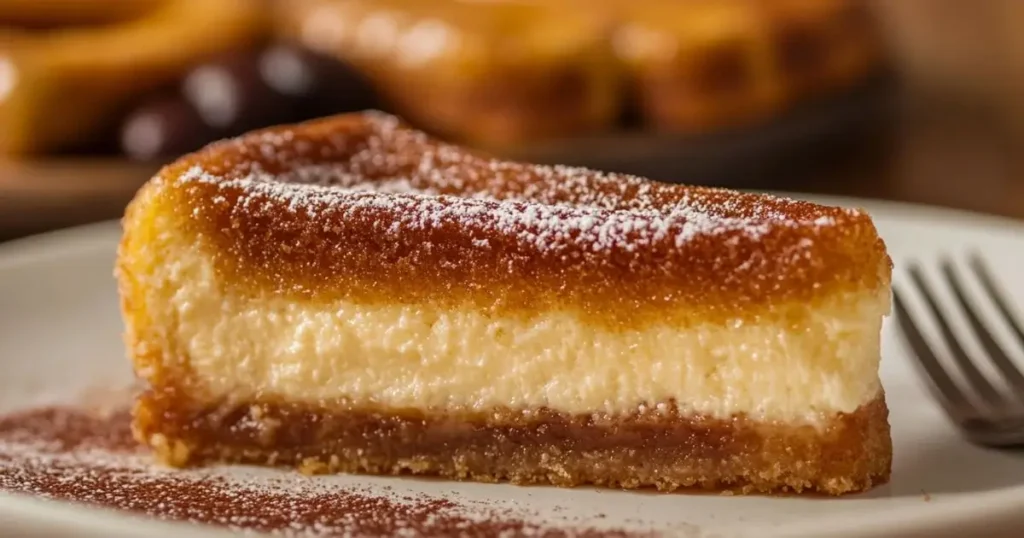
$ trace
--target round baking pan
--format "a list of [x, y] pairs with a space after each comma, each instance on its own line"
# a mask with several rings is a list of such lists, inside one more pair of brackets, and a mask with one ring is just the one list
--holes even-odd
[[[891, 78], [883, 77], [844, 93], [799, 106], [788, 113], [762, 125], [713, 134], [694, 136], [629, 132], [589, 136], [543, 143], [504, 153], [503, 157], [531, 162], [574, 165], [647, 176], [662, 181], [744, 188], [777, 187], [798, 176], [835, 162], [855, 146], [880, 139], [890, 126], [896, 86]], [[117, 217], [139, 186], [157, 170], [156, 166], [115, 159], [83, 158], [64, 158], [32, 161], [0, 161], [0, 240], [50, 229]]]

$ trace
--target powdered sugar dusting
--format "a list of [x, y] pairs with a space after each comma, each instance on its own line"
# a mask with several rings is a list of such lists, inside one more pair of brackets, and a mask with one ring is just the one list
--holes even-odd
[[518, 237], [541, 250], [583, 246], [594, 251], [631, 250], [667, 240], [679, 248], [698, 237], [735, 233], [756, 241], [774, 227], [825, 227], [837, 225], [834, 216], [817, 214], [805, 219], [793, 218], [802, 202], [698, 188], [682, 188], [654, 183], [637, 177], [563, 166], [534, 166], [479, 157], [457, 147], [433, 141], [420, 132], [404, 128], [392, 117], [375, 113], [365, 132], [333, 135], [315, 144], [296, 145], [297, 136], [288, 130], [264, 134], [255, 147], [238, 144], [254, 160], [246, 166], [231, 168], [218, 174], [197, 163], [178, 178], [182, 183], [205, 183], [243, 192], [238, 209], [259, 212], [260, 199], [286, 203], [288, 210], [316, 219], [321, 211], [342, 208], [350, 212], [369, 210], [393, 220], [392, 231], [419, 230], [450, 222]]

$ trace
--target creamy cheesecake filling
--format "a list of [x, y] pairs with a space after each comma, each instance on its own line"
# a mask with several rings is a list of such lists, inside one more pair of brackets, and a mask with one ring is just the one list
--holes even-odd
[[799, 304], [800, 322], [781, 312], [757, 323], [699, 324], [682, 329], [662, 324], [614, 331], [590, 325], [569, 311], [538, 313], [529, 317], [493, 317], [475, 310], [449, 310], [426, 305], [365, 305], [345, 301], [297, 302], [279, 297], [246, 298], [224, 291], [209, 256], [195, 245], [172, 239], [162, 247], [164, 262], [147, 283], [148, 314], [156, 327], [170, 327], [167, 361], [186, 359], [194, 384], [204, 397], [227, 397], [242, 400], [271, 396], [307, 403], [340, 398], [398, 408], [408, 407], [484, 411], [497, 407], [528, 408], [544, 407], [571, 414], [633, 412], [639, 405], [675, 400], [681, 411], [721, 418], [743, 413], [757, 419], [814, 422], [838, 412], [851, 413], [877, 396], [881, 319], [890, 306], [887, 290], [850, 294], [820, 302], [812, 311]]

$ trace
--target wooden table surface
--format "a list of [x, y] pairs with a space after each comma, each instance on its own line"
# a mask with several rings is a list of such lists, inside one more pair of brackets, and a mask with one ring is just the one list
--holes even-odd
[[[998, 128], [998, 118], [978, 111], [949, 106], [933, 106], [926, 111], [904, 108], [891, 136], [882, 137], [810, 174], [794, 179], [780, 179], [767, 187], [771, 189], [853, 196], [922, 203], [972, 210], [1024, 219], [1024, 181], [1020, 145], [1007, 129]], [[96, 162], [88, 163], [57, 163], [29, 165], [10, 162], [0, 164], [0, 239], [9, 239], [55, 228], [118, 217], [136, 189], [153, 171], [153, 167]]]

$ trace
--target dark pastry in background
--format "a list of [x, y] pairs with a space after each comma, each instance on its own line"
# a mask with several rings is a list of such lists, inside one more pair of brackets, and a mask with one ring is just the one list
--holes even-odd
[[345, 62], [292, 43], [276, 43], [263, 50], [259, 57], [259, 68], [263, 82], [278, 94], [290, 99], [295, 119], [305, 119], [319, 117], [340, 112], [379, 108], [381, 104], [374, 89], [364, 74]]
[[179, 95], [172, 94], [155, 97], [144, 103], [127, 115], [120, 128], [119, 139], [121, 151], [129, 158], [142, 161], [149, 161], [193, 151], [202, 145], [204, 140], [212, 140], [218, 138], [219, 132], [204, 121], [194, 106]]
[[204, 122], [213, 129], [224, 133], [243, 132], [264, 125], [270, 125], [287, 120], [290, 116], [289, 103], [264, 82], [260, 69], [259, 54], [246, 51], [240, 51], [218, 57], [194, 68], [185, 76], [181, 86], [182, 95], [195, 109]]
[[234, 51], [214, 57], [189, 70], [175, 93], [151, 97], [126, 115], [120, 130], [121, 151], [136, 160], [161, 160], [195, 150], [211, 141], [232, 136], [263, 126], [310, 119], [331, 114], [340, 110], [360, 110], [377, 106], [373, 92], [359, 74], [342, 63], [296, 46], [280, 43], [250, 51]]

